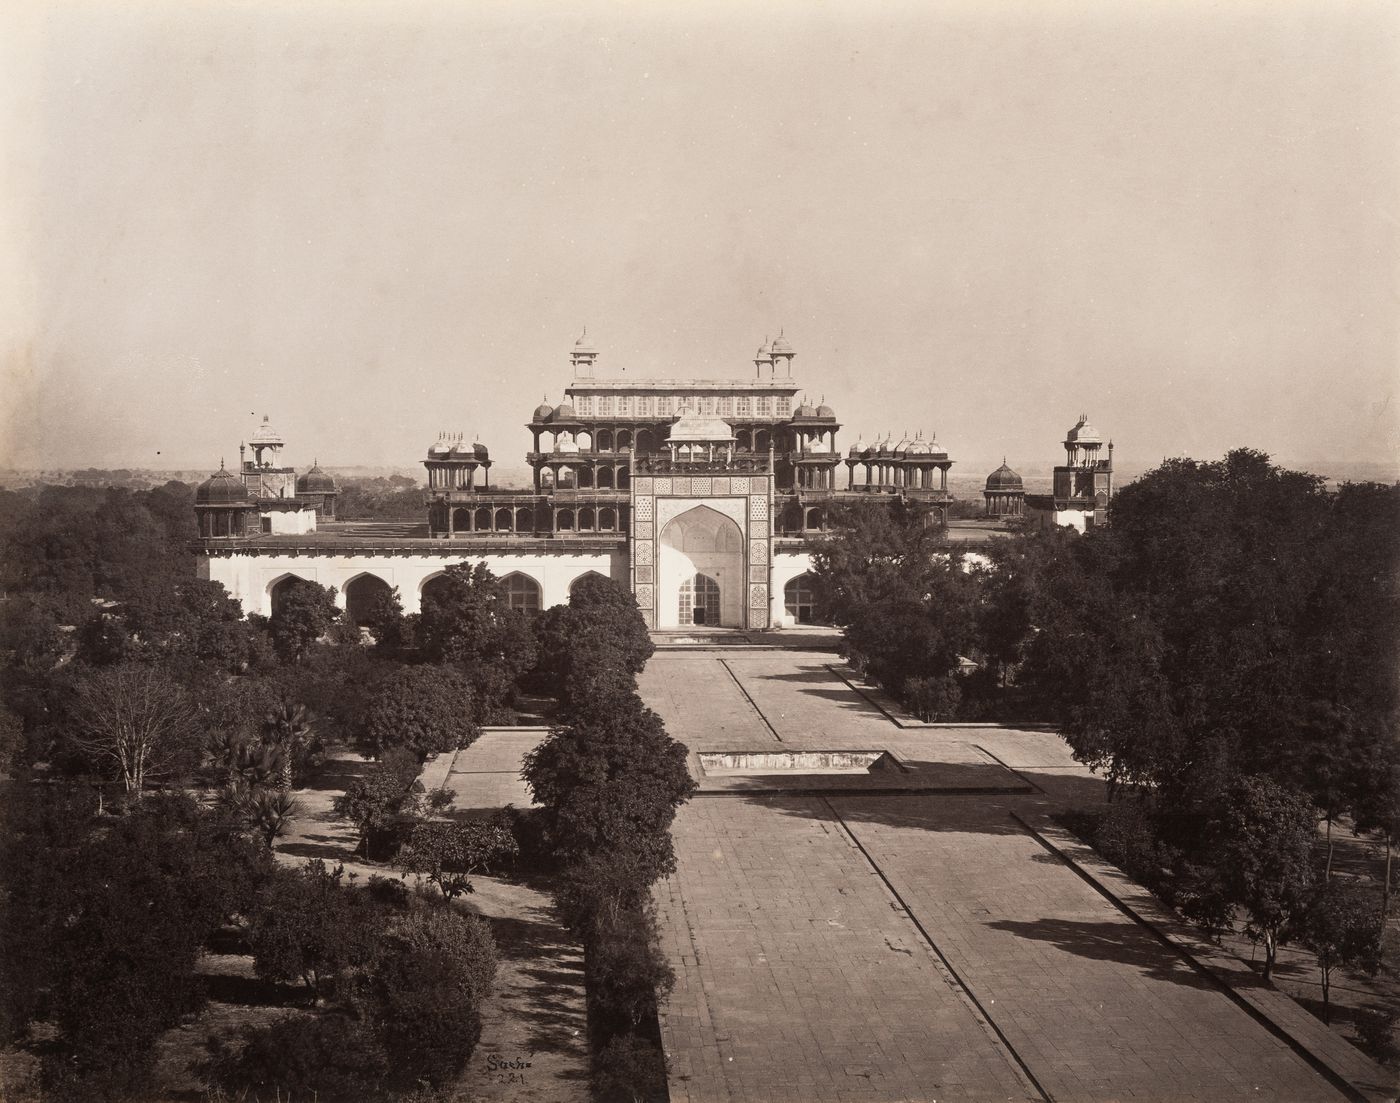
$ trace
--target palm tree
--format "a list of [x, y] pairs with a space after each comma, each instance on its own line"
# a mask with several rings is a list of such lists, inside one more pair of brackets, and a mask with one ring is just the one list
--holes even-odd
[[279, 788], [289, 790], [292, 786], [293, 763], [298, 753], [311, 743], [314, 734], [315, 718], [303, 705], [285, 699], [266, 713], [262, 726], [263, 743], [280, 748], [283, 756]]

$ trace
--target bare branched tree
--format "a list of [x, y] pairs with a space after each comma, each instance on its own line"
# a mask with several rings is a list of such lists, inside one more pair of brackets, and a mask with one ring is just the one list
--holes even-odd
[[195, 741], [198, 717], [183, 689], [156, 669], [137, 663], [97, 670], [82, 681], [78, 689], [73, 743], [93, 760], [115, 766], [128, 792], [140, 794], [146, 782], [164, 779], [187, 758]]

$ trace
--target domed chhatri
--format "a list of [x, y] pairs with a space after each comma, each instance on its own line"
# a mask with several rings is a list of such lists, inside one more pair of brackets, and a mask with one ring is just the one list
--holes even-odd
[[555, 422], [575, 422], [577, 417], [574, 406], [568, 402], [564, 402], [554, 409], [552, 419]]
[[298, 498], [303, 500], [313, 507], [318, 518], [328, 520], [335, 520], [335, 503], [339, 493], [338, 486], [333, 477], [319, 467], [319, 460], [313, 460], [313, 467], [296, 480], [296, 493]]
[[297, 479], [296, 488], [299, 495], [305, 493], [333, 493], [338, 492], [338, 486], [333, 477], [320, 468], [318, 460], [313, 460], [313, 466], [304, 474]]
[[545, 398], [539, 406], [534, 411], [532, 420], [536, 422], [549, 421], [552, 417], [554, 412], [554, 408]]
[[251, 503], [251, 496], [242, 479], [232, 472], [228, 471], [221, 461], [220, 469], [196, 488], [195, 502], [200, 505], [226, 505]]
[[1024, 489], [1023, 479], [1019, 474], [1008, 466], [1004, 457], [1002, 465], [987, 477], [985, 486], [986, 490], [1019, 490]]
[[989, 475], [985, 483], [984, 496], [985, 516], [998, 518], [1021, 517], [1025, 508], [1025, 497], [1022, 477], [1007, 464], [1004, 456], [1001, 466]]
[[220, 469], [197, 487], [195, 495], [195, 508], [198, 531], [202, 539], [240, 538], [249, 535], [251, 529], [256, 528], [257, 503], [240, 476], [227, 470], [221, 461]]

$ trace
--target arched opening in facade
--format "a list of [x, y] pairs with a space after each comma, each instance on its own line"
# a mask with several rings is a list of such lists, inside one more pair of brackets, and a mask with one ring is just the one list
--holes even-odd
[[630, 469], [628, 464], [621, 464], [618, 469], [616, 483], [617, 489], [628, 489], [630, 486]]
[[770, 445], [771, 438], [769, 430], [761, 429], [754, 432], [753, 445], [753, 450], [757, 452], [767, 451]]
[[464, 507], [459, 507], [453, 511], [452, 519], [454, 531], [460, 531], [471, 530], [472, 524], [471, 509]]
[[378, 603], [392, 594], [392, 589], [387, 582], [375, 575], [365, 573], [357, 576], [349, 581], [344, 588], [347, 620], [358, 626], [368, 625], [375, 622], [375, 610]]
[[786, 615], [798, 624], [823, 623], [818, 614], [815, 592], [813, 588], [813, 577], [809, 574], [805, 573], [790, 580], [784, 587], [784, 606]]
[[824, 527], [825, 519], [825, 510], [820, 507], [814, 507], [807, 510], [806, 521], [805, 528], [809, 530], [819, 530]]
[[533, 578], [519, 572], [513, 572], [502, 579], [510, 607], [531, 616], [537, 615], [541, 608], [541, 587]]
[[489, 507], [478, 507], [474, 513], [474, 528], [478, 531], [490, 531], [492, 527], [492, 513]]
[[515, 531], [531, 532], [534, 526], [533, 510], [528, 507], [521, 507], [516, 510], [515, 517]]
[[614, 484], [614, 474], [612, 466], [605, 466], [600, 468], [597, 474], [597, 486], [601, 489], [612, 489]]
[[598, 526], [601, 531], [616, 531], [617, 527], [616, 511], [610, 507], [605, 507], [599, 510], [598, 519]]
[[683, 580], [679, 590], [678, 621], [681, 625], [694, 625], [717, 624], [721, 622], [720, 603], [720, 588], [717, 581], [701, 572]]
[[[676, 627], [698, 623], [737, 627], [743, 624], [743, 594], [745, 587], [745, 564], [742, 532], [734, 520], [707, 506], [698, 505], [670, 520], [661, 531], [657, 556], [657, 614], [659, 627]], [[697, 591], [696, 575], [704, 575], [715, 587], [712, 595], [707, 582]], [[694, 621], [694, 608], [702, 608], [703, 621]], [[681, 619], [683, 609], [690, 609], [689, 619]], [[698, 595], [705, 598], [698, 605], [693, 602]]]
[[654, 453], [656, 449], [655, 437], [651, 430], [643, 429], [638, 431], [636, 438], [636, 449], [639, 453], [646, 454]]
[[280, 577], [268, 586], [271, 616], [277, 616], [288, 596], [297, 585], [309, 581], [295, 575], [290, 574]]
[[577, 485], [579, 489], [591, 489], [594, 484], [594, 477], [593, 470], [589, 467], [580, 467], [577, 473]]
[[560, 509], [556, 515], [556, 530], [561, 532], [566, 531], [573, 531], [575, 526], [574, 512], [570, 509]]
[[632, 438], [631, 430], [626, 429], [622, 429], [617, 432], [616, 439], [616, 450], [621, 451], [626, 450], [631, 446]]
[[593, 444], [593, 438], [591, 433], [586, 430], [582, 430], [575, 434], [575, 441], [578, 445], [581, 451], [588, 451], [592, 450]]
[[503, 508], [496, 509], [494, 526], [497, 531], [512, 531], [513, 512], [508, 508]]
[[591, 507], [581, 507], [578, 512], [577, 519], [578, 531], [582, 532], [595, 530], [595, 510]]
[[736, 447], [738, 451], [747, 452], [752, 450], [753, 440], [751, 429], [741, 428], [736, 430]]
[[586, 579], [606, 579], [606, 576], [596, 571], [588, 571], [575, 578], [569, 585], [569, 594], [572, 599], [576, 587]]
[[448, 584], [448, 580], [445, 574], [439, 573], [424, 581], [420, 588], [420, 604], [439, 599], [445, 594]]
[[599, 431], [597, 436], [598, 446], [598, 450], [604, 452], [609, 452], [613, 450], [613, 435], [612, 431], [604, 429]]

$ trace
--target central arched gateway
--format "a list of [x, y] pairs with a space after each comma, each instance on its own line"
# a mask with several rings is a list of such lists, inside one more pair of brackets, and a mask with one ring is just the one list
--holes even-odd
[[742, 533], [734, 521], [708, 506], [698, 505], [668, 521], [660, 534], [658, 557], [658, 626], [664, 628], [702, 624], [738, 627], [743, 625], [744, 558]]

